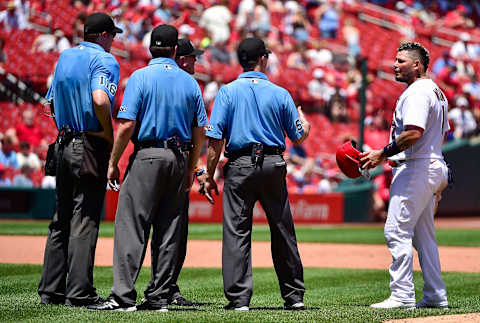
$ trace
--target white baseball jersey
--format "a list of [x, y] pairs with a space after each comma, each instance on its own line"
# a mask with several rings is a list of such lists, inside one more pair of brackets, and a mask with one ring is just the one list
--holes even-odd
[[449, 131], [448, 114], [448, 102], [444, 94], [434, 82], [430, 79], [419, 79], [407, 87], [398, 99], [392, 122], [390, 134], [390, 142], [400, 135], [408, 125], [416, 126], [424, 129], [423, 135], [414, 145], [389, 159], [393, 160], [424, 159], [443, 159], [441, 148], [442, 146], [445, 133]]

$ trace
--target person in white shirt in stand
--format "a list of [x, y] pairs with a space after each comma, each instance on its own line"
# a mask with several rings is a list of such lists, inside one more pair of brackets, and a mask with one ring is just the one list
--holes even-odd
[[452, 121], [454, 126], [454, 130], [453, 134], [456, 139], [466, 138], [474, 134], [477, 127], [475, 119], [472, 113], [468, 108], [468, 100], [463, 96], [459, 96], [456, 100], [456, 107], [449, 112], [449, 117]]
[[[445, 134], [449, 131], [448, 118], [448, 103], [444, 94], [432, 80], [426, 77], [429, 60], [429, 52], [419, 43], [408, 42], [403, 44], [398, 48], [394, 66], [395, 79], [408, 85], [398, 99], [391, 127], [390, 142], [382, 149], [361, 154], [362, 169], [374, 168], [388, 159], [393, 169], [393, 179], [390, 190], [390, 200], [384, 232], [387, 245], [392, 255], [393, 261], [390, 267], [390, 284], [391, 294], [389, 298], [369, 307], [386, 309], [395, 308], [421, 308], [425, 307], [448, 308], [446, 288], [441, 276], [441, 270], [433, 219], [442, 191], [448, 184], [449, 170], [443, 158], [441, 149]], [[416, 304], [413, 277], [413, 255], [412, 244], [417, 250], [424, 281], [423, 298]]]

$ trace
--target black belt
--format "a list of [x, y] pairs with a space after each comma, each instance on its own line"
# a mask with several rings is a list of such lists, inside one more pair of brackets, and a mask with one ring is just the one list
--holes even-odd
[[[230, 159], [234, 159], [243, 156], [252, 156], [252, 153], [255, 154], [254, 150], [258, 148], [259, 144], [252, 144], [250, 145], [245, 147], [237, 150], [231, 151], [226, 151], [224, 156]], [[264, 149], [260, 152], [264, 155], [280, 155], [286, 150], [282, 147], [274, 146], [267, 146], [259, 145]]]
[[177, 140], [171, 139], [167, 140], [155, 140], [141, 141], [136, 143], [135, 145], [135, 149], [138, 150], [149, 148], [161, 148], [177, 150], [183, 152], [192, 150], [193, 146], [190, 141], [185, 142], [181, 142]]
[[85, 131], [76, 131], [72, 130], [69, 126], [62, 126], [57, 137], [57, 138], [56, 142], [61, 146], [63, 146], [67, 144], [74, 138], [80, 138], [84, 135]]

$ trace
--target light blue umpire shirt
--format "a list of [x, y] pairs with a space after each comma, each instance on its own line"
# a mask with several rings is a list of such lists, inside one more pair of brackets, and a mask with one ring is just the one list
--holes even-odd
[[304, 130], [293, 100], [288, 91], [270, 82], [264, 73], [256, 72], [244, 72], [236, 80], [222, 87], [216, 97], [206, 134], [209, 137], [219, 139], [226, 138], [226, 151], [234, 151], [246, 147], [250, 144], [254, 143], [285, 148], [285, 132], [292, 141], [298, 139], [303, 135]]
[[126, 87], [122, 104], [117, 117], [137, 121], [137, 138], [132, 139], [140, 141], [165, 140], [176, 135], [183, 142], [191, 140], [191, 126], [198, 127], [204, 126], [208, 123], [200, 87], [194, 78], [180, 68], [173, 59], [159, 57], [151, 60], [147, 66], [134, 72], [129, 79]]
[[53, 102], [55, 117], [58, 129], [65, 125], [67, 125], [75, 131], [101, 131], [102, 128], [95, 113], [92, 98], [92, 92], [99, 89], [105, 91], [109, 97], [111, 104], [111, 109], [113, 109], [114, 97], [116, 93], [120, 75], [119, 69], [119, 65], [114, 56], [107, 52], [98, 44], [84, 41], [74, 48], [68, 49], [62, 52], [58, 61], [54, 74], [54, 78], [46, 96], [46, 99]]

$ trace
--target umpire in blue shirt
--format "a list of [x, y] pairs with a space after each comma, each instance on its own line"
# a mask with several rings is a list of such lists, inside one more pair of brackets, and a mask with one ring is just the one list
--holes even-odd
[[296, 109], [290, 94], [284, 89], [270, 82], [265, 74], [270, 51], [266, 49], [263, 40], [256, 38], [247, 38], [240, 43], [237, 49], [238, 60], [244, 71], [236, 80], [221, 88], [215, 100], [207, 132], [209, 139], [207, 158], [207, 179], [201, 191], [212, 202], [211, 190], [218, 192], [213, 176], [225, 141], [225, 156], [229, 159], [224, 168], [225, 180], [223, 192], [223, 232], [222, 269], [225, 295], [229, 302], [225, 308], [242, 311], [248, 310], [252, 294], [251, 242], [252, 214], [255, 202], [259, 201], [266, 213], [271, 232], [271, 248], [274, 265], [278, 278], [285, 309], [294, 310], [304, 310], [303, 298], [304, 292], [303, 269], [298, 250], [286, 183], [286, 164], [281, 153], [285, 150], [285, 133], [295, 143], [302, 143], [309, 134], [310, 126], [300, 109]]
[[99, 224], [106, 188], [108, 162], [113, 141], [113, 131], [111, 119], [111, 113], [119, 79], [119, 64], [109, 52], [115, 35], [123, 31], [114, 25], [112, 18], [103, 13], [95, 13], [87, 17], [84, 27], [84, 41], [77, 46], [62, 53], [55, 69], [53, 81], [46, 96], [50, 103], [59, 132], [56, 142], [50, 146], [48, 162], [50, 174], [56, 176], [56, 210], [50, 225], [45, 251], [42, 275], [38, 290], [42, 304], [63, 304], [75, 306], [81, 306], [99, 303], [104, 300], [99, 298], [93, 285], [93, 274], [94, 260]]
[[[152, 30], [150, 49], [153, 58], [146, 67], [136, 71], [130, 76], [119, 112], [117, 116], [120, 122], [109, 164], [108, 176], [109, 186], [118, 190], [119, 171], [118, 162], [129, 140], [132, 139], [135, 146], [135, 154], [128, 173], [121, 187], [115, 222], [114, 247], [113, 282], [111, 295], [103, 304], [90, 306], [89, 309], [126, 311], [145, 310], [166, 311], [174, 274], [178, 260], [177, 254], [180, 238], [180, 211], [185, 203], [186, 191], [190, 189], [193, 178], [193, 171], [198, 159], [204, 139], [204, 126], [208, 123], [200, 89], [196, 81], [187, 73], [178, 67], [174, 60], [177, 48], [178, 33], [175, 27], [168, 25], [161, 25]], [[144, 293], [144, 302], [135, 307], [137, 295], [134, 285], [140, 271], [144, 258], [150, 233], [153, 226], [151, 246], [152, 266], [152, 278]]]

